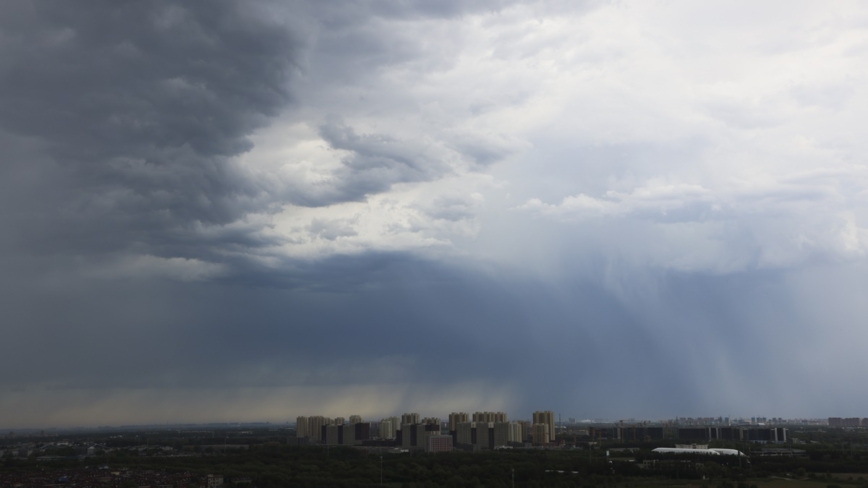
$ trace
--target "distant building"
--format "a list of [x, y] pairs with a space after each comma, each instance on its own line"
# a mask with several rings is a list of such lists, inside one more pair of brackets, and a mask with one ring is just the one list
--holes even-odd
[[393, 419], [396, 419], [396, 416], [391, 418], [385, 418], [380, 421], [379, 431], [380, 431], [379, 437], [383, 439], [395, 439], [397, 427], [397, 424], [393, 423]]
[[757, 428], [745, 429], [743, 432], [743, 439], [741, 440], [762, 443], [769, 443], [786, 442], [787, 434], [787, 429], [782, 427], [778, 428]]
[[340, 434], [339, 436], [341, 445], [352, 446], [356, 444], [355, 434], [355, 430], [353, 424], [346, 424], [337, 426], [340, 430]]
[[493, 422], [476, 422], [473, 424], [475, 427], [475, 441], [472, 443], [480, 448], [491, 449], [493, 448], [494, 437]]
[[861, 418], [842, 418], [844, 419], [839, 419], [838, 426], [843, 427], [858, 427], [862, 426]]
[[664, 436], [664, 432], [663, 427], [628, 426], [619, 428], [619, 438], [626, 441], [641, 442], [647, 442], [657, 440], [662, 440]]
[[543, 445], [547, 444], [551, 442], [550, 433], [551, 429], [549, 428], [548, 424], [542, 423], [534, 423], [532, 426], [532, 433], [533, 443], [536, 445]]
[[298, 416], [296, 422], [296, 437], [302, 438], [305, 437], [309, 437], [308, 428], [308, 418], [304, 416]]
[[[556, 436], [555, 423], [555, 416], [553, 411], [538, 411], [533, 413], [533, 424], [544, 424], [548, 426], [549, 430], [548, 434], [549, 442], [554, 441]], [[536, 437], [534, 441], [536, 444]]]
[[419, 424], [411, 424], [407, 423], [401, 425], [401, 430], [400, 434], [401, 438], [401, 447], [408, 449], [416, 445], [416, 432], [413, 427]]
[[360, 423], [363, 421], [361, 416], [357, 415], [350, 415], [349, 418], [349, 423], [351, 424], [355, 424]]
[[395, 433], [399, 432], [400, 431], [401, 421], [400, 417], [394, 416], [390, 417], [389, 417], [385, 420], [390, 420], [392, 424], [392, 428]]
[[322, 426], [331, 425], [332, 421], [330, 418], [321, 416], [312, 416], [307, 418], [308, 425], [307, 432], [307, 436], [319, 442], [324, 442]]
[[515, 422], [509, 422], [510, 427], [509, 428], [510, 432], [508, 438], [509, 442], [514, 442], [519, 443], [523, 442], [523, 427], [521, 423]]
[[460, 412], [454, 412], [449, 414], [449, 431], [453, 432], [457, 431], [457, 425], [460, 423], [465, 423], [470, 421], [468, 413]]
[[507, 422], [507, 416], [505, 412], [474, 412], [472, 419], [473, 422], [486, 422], [490, 423], [499, 422]]
[[324, 425], [322, 428], [322, 436], [323, 442], [327, 445], [338, 445], [342, 444], [343, 438], [343, 431], [342, 426], [334, 425]]
[[475, 443], [475, 433], [474, 424], [470, 422], [461, 422], [456, 425], [456, 433], [457, 443], [463, 445], [470, 445]]
[[429, 437], [440, 435], [440, 431], [439, 418], [436, 423], [423, 423], [414, 425], [415, 435], [411, 447], [415, 448], [424, 449], [427, 447]]
[[353, 437], [355, 445], [359, 445], [368, 440], [372, 439], [371, 430], [371, 424], [364, 422], [357, 422], [359, 423], [350, 424], [349, 426], [353, 431]]
[[515, 442], [522, 442], [521, 425], [516, 422], [495, 422], [493, 425], [493, 438], [492, 447], [495, 448], [502, 446], [507, 446]]
[[451, 435], [432, 435], [427, 437], [426, 452], [432, 453], [433, 452], [451, 452], [453, 449], [453, 439]]
[[406, 413], [402, 415], [400, 425], [402, 426], [405, 424], [416, 424], [420, 423], [420, 415], [417, 413]]
[[525, 420], [520, 420], [516, 422], [521, 426], [521, 442], [529, 442], [532, 434], [532, 428], [533, 422]]
[[727, 440], [742, 441], [742, 429], [737, 427], [725, 426], [727, 427], [721, 427], [716, 429], [716, 440]]

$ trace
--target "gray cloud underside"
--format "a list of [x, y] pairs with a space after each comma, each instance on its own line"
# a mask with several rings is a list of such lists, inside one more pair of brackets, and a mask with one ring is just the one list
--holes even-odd
[[[788, 398], [804, 370], [790, 359], [791, 355], [810, 354], [811, 347], [791, 337], [789, 332], [811, 324], [779, 305], [786, 300], [784, 276], [682, 277], [656, 277], [658, 285], [654, 299], [602, 290], [596, 282], [568, 279], [554, 284], [490, 273], [469, 273], [399, 256], [382, 256], [377, 259], [336, 260], [294, 272], [315, 287], [301, 293], [274, 287], [215, 284], [193, 288], [179, 284], [95, 283], [79, 291], [29, 282], [4, 289], [4, 363], [29, 365], [2, 377], [2, 388], [15, 392], [35, 388], [84, 389], [139, 388], [272, 387], [325, 385], [336, 389], [366, 383], [457, 384], [470, 377], [518, 389], [515, 411], [534, 409], [540, 396], [559, 410], [587, 414], [604, 411], [612, 415], [629, 415], [638, 410], [654, 415], [712, 410], [724, 412], [755, 400], [755, 394], [769, 394], [757, 406], [787, 409], [773, 397]], [[761, 373], [771, 362], [790, 370], [793, 377], [766, 384]], [[707, 381], [720, 388], [712, 395], [703, 389]], [[34, 351], [50, 352], [34, 360]], [[720, 383], [724, 375], [736, 385]]]

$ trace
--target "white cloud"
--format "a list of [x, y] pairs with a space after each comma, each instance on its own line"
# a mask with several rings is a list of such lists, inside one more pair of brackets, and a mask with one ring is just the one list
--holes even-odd
[[[635, 227], [635, 241], [656, 252], [638, 253], [624, 249], [620, 234], [598, 238], [604, 249], [619, 249], [646, 264], [682, 269], [737, 270], [753, 267], [792, 267], [811, 259], [859, 259], [865, 247], [865, 141], [854, 128], [864, 125], [868, 106], [868, 74], [857, 46], [868, 45], [868, 33], [855, 18], [867, 18], [857, 4], [842, 2], [831, 8], [806, 2], [773, 7], [742, 3], [697, 6], [688, 2], [657, 4], [630, 2], [580, 9], [524, 4], [452, 18], [378, 18], [359, 33], [380, 46], [352, 62], [369, 61], [369, 69], [335, 76], [332, 34], [318, 32], [299, 104], [278, 123], [255, 135], [256, 150], [244, 156], [241, 164], [267, 179], [292, 202], [274, 216], [272, 234], [288, 240], [277, 252], [300, 258], [383, 250], [465, 253], [460, 236], [473, 238], [510, 227], [486, 228], [494, 215], [514, 215], [517, 209], [553, 218], [553, 225], [570, 225], [587, 218], [651, 223]], [[334, 147], [317, 127], [337, 116], [348, 138]], [[334, 196], [368, 184], [367, 189], [348, 202]], [[364, 173], [366, 164], [389, 166], [379, 173]], [[433, 43], [414, 35], [424, 31], [444, 42]], [[469, 197], [486, 194], [484, 205]], [[407, 163], [383, 163], [380, 156]]]

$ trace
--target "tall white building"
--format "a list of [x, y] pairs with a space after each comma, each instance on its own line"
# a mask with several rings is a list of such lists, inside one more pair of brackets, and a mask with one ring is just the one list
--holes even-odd
[[506, 446], [513, 442], [522, 442], [522, 426], [516, 422], [497, 422], [493, 424], [494, 434], [494, 440], [493, 447]]
[[389, 418], [385, 418], [380, 421], [380, 428], [379, 437], [383, 439], [395, 439], [397, 430], [396, 417], [391, 417]]
[[524, 442], [523, 427], [520, 423], [516, 422], [509, 422], [509, 430], [510, 432], [508, 438], [510, 442]]

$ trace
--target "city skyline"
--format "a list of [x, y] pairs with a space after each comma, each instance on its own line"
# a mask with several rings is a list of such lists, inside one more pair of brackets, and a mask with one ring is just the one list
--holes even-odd
[[[427, 415], [433, 413], [406, 412], [365, 416], [356, 414], [323, 415], [322, 411], [312, 411], [302, 415], [293, 415], [278, 419], [238, 420], [212, 422], [200, 421], [171, 421], [156, 423], [132, 423], [121, 425], [100, 424], [86, 425], [56, 425], [0, 426], [0, 432], [21, 430], [28, 431], [50, 429], [77, 430], [146, 427], [212, 425], [269, 425], [278, 426], [295, 424], [297, 418], [318, 418], [335, 426], [339, 420], [343, 424], [351, 424], [357, 421], [367, 423], [381, 423], [388, 420], [394, 420], [395, 429], [400, 429], [405, 415], [417, 415], [420, 422], [424, 418], [437, 418], [444, 425], [454, 431], [454, 426], [451, 421], [454, 415], [456, 422], [475, 423], [474, 416], [478, 414], [491, 413], [502, 414], [506, 417], [491, 421], [514, 422], [532, 422], [537, 411], [523, 415], [510, 416], [507, 412], [451, 412], [447, 414], [434, 412], [432, 417]], [[868, 417], [802, 417], [794, 418], [759, 416], [676, 416], [653, 418], [630, 417], [622, 418], [585, 418], [565, 415], [553, 412], [554, 425], [565, 426], [595, 425], [608, 425], [629, 427], [641, 425], [694, 426], [730, 425], [735, 426], [783, 425], [824, 425], [834, 427], [859, 427], [868, 426]], [[300, 435], [306, 435], [312, 433], [304, 429]], [[322, 422], [319, 427], [328, 424]]]
[[369, 0], [70, 2], [0, 2], [0, 410], [3, 427], [120, 425], [175, 422], [287, 421], [288, 412], [381, 418], [392, 412], [510, 412], [523, 417], [541, 409], [580, 419], [774, 415], [787, 418], [856, 418], [868, 401], [868, 391], [857, 387], [868, 364], [862, 346], [868, 339], [868, 137], [868, 4], [854, 1], [749, 1]]

